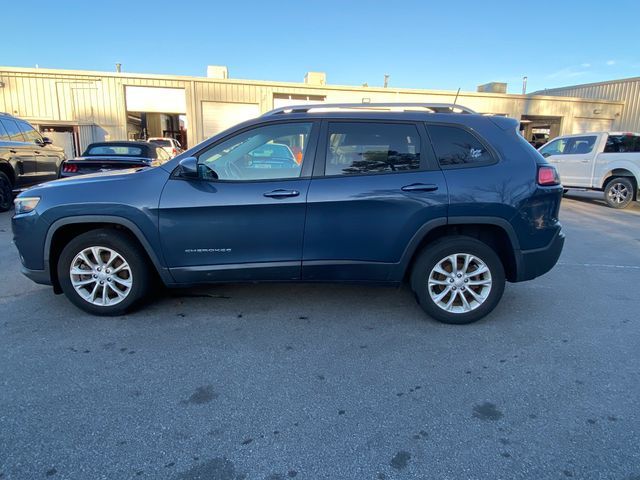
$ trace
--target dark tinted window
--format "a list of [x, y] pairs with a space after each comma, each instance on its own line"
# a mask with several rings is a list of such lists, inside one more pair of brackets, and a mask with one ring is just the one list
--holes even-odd
[[151, 139], [150, 142], [161, 146], [164, 147], [172, 147], [171, 141], [170, 140], [158, 139]]
[[640, 136], [628, 134], [623, 135], [609, 135], [606, 144], [604, 151], [606, 153], [617, 153], [640, 152]]
[[8, 134], [11, 141], [16, 141], [23, 142], [26, 140], [20, 131], [17, 123], [11, 119], [2, 119], [0, 121]]
[[41, 135], [30, 125], [28, 123], [21, 121], [17, 121], [18, 125], [25, 138], [25, 141], [32, 143], [36, 141], [41, 141], [42, 139]]
[[325, 171], [325, 175], [341, 175], [390, 172], [413, 170], [420, 168], [420, 139], [417, 128], [413, 125], [401, 124], [367, 123], [329, 123], [328, 146]]
[[474, 135], [460, 128], [451, 126], [445, 126], [429, 125], [428, 130], [439, 162], [441, 166], [449, 166], [487, 163], [495, 161], [492, 155], [479, 141]]

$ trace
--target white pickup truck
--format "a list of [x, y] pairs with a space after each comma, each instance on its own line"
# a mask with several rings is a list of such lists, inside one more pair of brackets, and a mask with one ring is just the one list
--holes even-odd
[[637, 198], [640, 181], [640, 133], [595, 132], [557, 137], [539, 149], [540, 153], [557, 168], [564, 187], [596, 190], [604, 192], [604, 198], [608, 205], [614, 208], [624, 208]]

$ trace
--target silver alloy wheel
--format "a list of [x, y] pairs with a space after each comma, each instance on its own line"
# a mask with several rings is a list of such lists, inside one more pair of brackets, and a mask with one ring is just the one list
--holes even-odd
[[76, 291], [85, 301], [98, 306], [110, 306], [118, 304], [126, 298], [132, 289], [133, 279], [131, 268], [123, 256], [114, 250], [103, 246], [92, 246], [84, 249], [73, 258], [69, 272], [72, 285]]
[[428, 281], [428, 288], [429, 294], [434, 303], [443, 310], [452, 313], [466, 313], [474, 310], [482, 305], [486, 300], [491, 292], [492, 284], [491, 272], [485, 263], [476, 256], [464, 253], [457, 253], [445, 257], [436, 264], [430, 273]]
[[614, 203], [622, 204], [626, 201], [630, 192], [626, 185], [619, 182], [617, 182], [610, 186], [607, 193], [610, 200]]

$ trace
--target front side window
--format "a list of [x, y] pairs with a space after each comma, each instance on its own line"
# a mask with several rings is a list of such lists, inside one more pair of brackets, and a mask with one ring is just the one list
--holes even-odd
[[203, 178], [209, 180], [223, 180], [242, 181], [298, 178], [301, 174], [302, 164], [312, 127], [312, 123], [285, 123], [258, 127], [241, 133], [214, 146], [200, 155], [198, 161], [200, 173]]
[[32, 126], [25, 122], [19, 120], [18, 125], [26, 141], [32, 143], [38, 142], [42, 142], [42, 137]]
[[26, 141], [18, 126], [17, 122], [11, 119], [4, 119], [0, 120], [11, 141], [20, 142], [24, 142]]
[[541, 154], [546, 157], [553, 155], [582, 154], [587, 154], [591, 152], [596, 142], [596, 136], [582, 136], [580, 137], [568, 137], [554, 140], [543, 147], [540, 151]]
[[408, 124], [376, 123], [356, 123], [336, 122], [329, 124], [325, 175], [343, 175], [398, 172], [418, 169], [420, 165], [420, 137], [416, 126]]
[[541, 150], [540, 148], [540, 153], [544, 156], [558, 155], [563, 154], [566, 146], [566, 139], [556, 139], [551, 142], [546, 144]]
[[467, 131], [457, 127], [442, 125], [428, 125], [428, 131], [436, 153], [439, 163], [443, 167], [484, 164], [491, 163], [495, 161], [492, 155], [482, 143], [473, 135]]

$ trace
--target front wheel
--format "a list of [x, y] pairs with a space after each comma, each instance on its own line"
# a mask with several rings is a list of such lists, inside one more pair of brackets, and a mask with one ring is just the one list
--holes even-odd
[[58, 278], [63, 291], [70, 301], [79, 308], [94, 315], [111, 316], [124, 314], [145, 297], [151, 281], [151, 277], [144, 252], [134, 239], [116, 229], [99, 229], [82, 234], [70, 241], [61, 253], [57, 267]]
[[466, 324], [479, 320], [488, 314], [495, 308], [502, 296], [505, 284], [505, 277], [503, 265], [494, 250], [484, 243], [472, 237], [460, 236], [449, 236], [441, 239], [427, 246], [417, 259], [411, 275], [411, 285], [420, 305], [429, 316], [441, 322], [451, 324]]
[[634, 183], [627, 177], [617, 177], [608, 182], [604, 190], [604, 197], [606, 202], [610, 207], [620, 209], [625, 208], [632, 202], [634, 195]]

